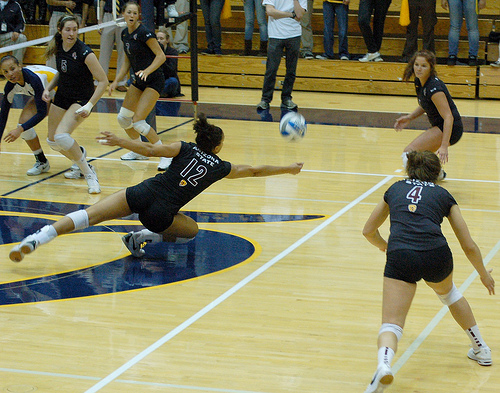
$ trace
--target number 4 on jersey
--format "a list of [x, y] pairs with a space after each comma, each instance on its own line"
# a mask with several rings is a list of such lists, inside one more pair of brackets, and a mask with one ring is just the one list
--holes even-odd
[[422, 198], [422, 191], [423, 187], [421, 186], [415, 186], [407, 193], [406, 198], [410, 200], [411, 200], [412, 203], [417, 204]]

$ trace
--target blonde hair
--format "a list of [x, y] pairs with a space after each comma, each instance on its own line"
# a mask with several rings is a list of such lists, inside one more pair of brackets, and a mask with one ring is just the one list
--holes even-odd
[[52, 39], [49, 43], [46, 49], [45, 54], [46, 59], [47, 59], [53, 56], [61, 46], [62, 42], [61, 30], [63, 29], [65, 24], [70, 21], [74, 21], [79, 26], [78, 18], [73, 15], [67, 14], [58, 19], [57, 25], [57, 31], [54, 35]]

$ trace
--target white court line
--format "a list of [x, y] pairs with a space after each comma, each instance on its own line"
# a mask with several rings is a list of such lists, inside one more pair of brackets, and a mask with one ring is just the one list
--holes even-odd
[[347, 205], [300, 239], [255, 271], [235, 285], [209, 304], [147, 348], [89, 389], [84, 393], [94, 393], [106, 386], [150, 354], [194, 323], [235, 293], [267, 270], [334, 221], [385, 184], [394, 178], [392, 174], [382, 180], [363, 194]]
[[[430, 322], [421, 333], [401, 356], [392, 368], [394, 374], [396, 374], [430, 334], [449, 310], [447, 306], [443, 306], [441, 309]], [[473, 281], [479, 274], [474, 270], [471, 274], [460, 287], [459, 291], [463, 294]], [[500, 249], [500, 240], [496, 244], [484, 259], [484, 265], [486, 266], [497, 253]]]

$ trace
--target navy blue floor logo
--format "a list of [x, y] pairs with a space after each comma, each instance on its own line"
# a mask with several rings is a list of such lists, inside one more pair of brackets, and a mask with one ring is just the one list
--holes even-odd
[[[185, 244], [159, 243], [145, 246], [146, 255], [140, 259], [131, 256], [121, 257], [94, 266], [46, 276], [0, 284], [0, 306], [62, 299], [77, 298], [158, 286], [182, 281], [221, 271], [249, 260], [256, 253], [256, 245], [243, 237], [219, 231], [204, 229], [199, 232], [195, 239]], [[0, 244], [10, 244], [18, 242], [48, 223], [46, 219], [36, 217], [20, 216], [12, 212], [62, 215], [86, 206], [81, 205], [1, 198], [0, 209], [11, 214], [0, 216]], [[325, 218], [320, 215], [272, 215], [196, 212], [182, 212], [192, 217], [199, 223], [220, 223], [249, 222], [259, 223], [283, 221], [297, 221]], [[122, 233], [143, 229], [141, 225], [124, 223], [124, 225], [111, 225], [90, 227], [81, 232], [113, 232]], [[24, 259], [23, 264], [35, 260], [38, 253], [45, 252], [42, 248]], [[126, 217], [130, 220], [135, 217]]]

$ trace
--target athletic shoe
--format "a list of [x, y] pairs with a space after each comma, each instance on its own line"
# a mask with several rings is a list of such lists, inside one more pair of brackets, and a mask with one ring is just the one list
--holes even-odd
[[121, 160], [129, 161], [134, 160], [149, 160], [149, 157], [148, 157], [131, 151], [121, 156]]
[[[78, 166], [79, 165], [74, 164], [70, 167], [70, 171], [68, 171], [64, 173], [64, 177], [70, 179], [77, 179], [84, 178], [84, 176], [81, 172]], [[87, 153], [85, 148], [83, 146], [79, 146], [85, 158], [87, 157]]]
[[449, 55], [449, 57], [447, 59], [447, 65], [449, 66], [453, 66], [457, 64], [457, 56], [453, 55]]
[[172, 158], [165, 157], [161, 157], [160, 160], [160, 162], [157, 168], [159, 172], [160, 171], [165, 171], [170, 165], [172, 161]]
[[480, 348], [480, 349], [476, 351], [472, 348], [467, 353], [468, 358], [472, 360], [477, 361], [478, 364], [482, 366], [491, 366], [492, 364], [491, 349], [489, 348]]
[[340, 58], [340, 60], [344, 61], [349, 60], [349, 56], [347, 55], [341, 55]]
[[137, 240], [139, 236], [139, 232], [130, 232], [124, 236], [123, 235], [122, 240], [124, 244], [134, 257], [142, 257], [145, 253], [145, 252], [141, 247], [141, 243]]
[[379, 61], [383, 61], [379, 52], [376, 52], [372, 53], [368, 53], [358, 60], [361, 62]]
[[101, 192], [101, 191], [98, 179], [95, 171], [93, 167], [91, 169], [92, 173], [85, 176], [88, 186], [88, 193], [91, 194], [97, 194]]
[[381, 393], [386, 388], [393, 382], [394, 378], [393, 374], [389, 365], [384, 363], [378, 367], [375, 373], [371, 382], [365, 391], [365, 393]]
[[312, 52], [308, 51], [305, 51], [300, 54], [302, 58], [307, 59], [314, 59], [314, 56]]
[[284, 109], [291, 110], [295, 110], [298, 108], [297, 104], [296, 104], [290, 99], [286, 99], [282, 101], [281, 108]]
[[48, 172], [50, 168], [50, 165], [48, 161], [44, 163], [40, 162], [41, 161], [36, 161], [32, 168], [25, 173], [29, 176], [34, 176], [39, 175], [45, 172]]
[[498, 59], [498, 60], [490, 64], [492, 67], [500, 67], [500, 59]]
[[270, 108], [270, 104], [267, 102], [263, 100], [257, 105], [257, 109], [260, 110], [268, 110]]
[[179, 15], [175, 7], [175, 4], [171, 4], [167, 6], [167, 10], [168, 16], [172, 18], [179, 17]]
[[442, 181], [446, 178], [447, 174], [446, 173], [442, 168], [439, 175], [438, 174], [438, 179], [436, 180], [440, 181]]
[[323, 60], [330, 60], [334, 58], [332, 57], [330, 57], [325, 54], [318, 54], [317, 56], [316, 54], [316, 59]]
[[468, 65], [471, 66], [478, 66], [478, 60], [477, 56], [471, 55], [469, 55], [468, 60]]
[[11, 250], [9, 254], [9, 258], [14, 262], [21, 262], [25, 255], [29, 254], [35, 250], [39, 246], [39, 242], [34, 235], [29, 235]]

